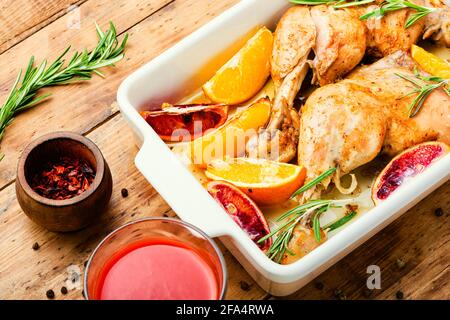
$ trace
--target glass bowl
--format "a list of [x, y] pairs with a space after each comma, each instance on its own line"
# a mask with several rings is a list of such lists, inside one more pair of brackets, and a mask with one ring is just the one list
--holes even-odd
[[198, 254], [209, 266], [214, 273], [218, 290], [218, 294], [217, 299], [223, 299], [226, 291], [227, 274], [225, 262], [221, 252], [213, 240], [202, 231], [193, 225], [177, 219], [167, 218], [147, 218], [134, 221], [124, 225], [118, 228], [105, 237], [99, 244], [90, 256], [85, 270], [84, 283], [84, 294], [86, 299], [91, 300], [96, 300], [100, 299], [100, 295], [102, 283], [102, 276], [106, 267], [112, 260], [134, 244], [146, 241], [159, 240], [163, 239], [168, 240], [173, 243], [179, 243], [187, 246]]

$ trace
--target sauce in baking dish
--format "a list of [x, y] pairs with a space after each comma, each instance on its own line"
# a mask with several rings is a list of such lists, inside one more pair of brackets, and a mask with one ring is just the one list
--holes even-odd
[[131, 245], [116, 256], [106, 265], [101, 276], [101, 283], [95, 299], [107, 300], [186, 300], [184, 299], [207, 300], [217, 299], [220, 295], [217, 278], [212, 268], [197, 251], [185, 245], [165, 239], [161, 239]]

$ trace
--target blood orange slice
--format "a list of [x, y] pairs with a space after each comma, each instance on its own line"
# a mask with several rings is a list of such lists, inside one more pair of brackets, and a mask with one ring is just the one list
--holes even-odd
[[[222, 206], [232, 218], [250, 237], [255, 243], [260, 239], [270, 233], [270, 230], [266, 220], [263, 214], [253, 201], [244, 193], [236, 187], [229, 183], [217, 181], [212, 181], [207, 184], [207, 190]], [[263, 251], [269, 248], [272, 242], [271, 237], [262, 244], [258, 244]]]
[[191, 141], [203, 135], [205, 131], [220, 127], [227, 119], [228, 106], [217, 104], [212, 105], [204, 104], [180, 105], [171, 105], [167, 104], [163, 109], [150, 111], [142, 111], [141, 114], [146, 121], [164, 141], [172, 142]]
[[378, 176], [372, 188], [372, 198], [376, 205], [385, 200], [403, 184], [408, 180], [419, 174], [437, 160], [445, 156], [449, 152], [449, 148], [444, 142], [427, 142], [415, 146], [404, 151], [391, 160], [389, 163]]

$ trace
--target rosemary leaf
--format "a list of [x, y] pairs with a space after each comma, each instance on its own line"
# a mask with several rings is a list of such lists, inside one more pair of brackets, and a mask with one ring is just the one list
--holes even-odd
[[339, 228], [348, 222], [354, 217], [355, 217], [357, 213], [354, 211], [351, 212], [340, 219], [334, 222], [329, 225], [323, 227], [324, 230], [328, 229], [328, 232], [332, 231]]
[[410, 27], [419, 20], [421, 19], [430, 13], [431, 12], [425, 11], [423, 12], [418, 12], [413, 14], [409, 16], [405, 24], [404, 28], [407, 29]]
[[329, 176], [333, 174], [336, 170], [336, 168], [331, 168], [324, 172], [316, 178], [311, 181], [297, 190], [291, 197], [291, 199], [309, 189], [313, 187]]
[[333, 8], [337, 9], [341, 8], [345, 8], [355, 6], [363, 5], [371, 3], [372, 3], [376, 0], [362, 0], [358, 1], [348, 2], [342, 1], [342, 3], [338, 3], [334, 5], [333, 4]]
[[320, 215], [325, 212], [328, 211], [331, 206], [331, 201], [329, 204], [317, 210], [316, 214], [314, 216], [313, 221], [313, 225], [314, 235], [317, 242], [320, 243], [321, 239], [321, 235], [320, 220]]
[[314, 216], [313, 220], [313, 224], [314, 236], [315, 238], [318, 243], [321, 241], [321, 231], [319, 217], [320, 215], [318, 211]]
[[290, 2], [294, 4], [305, 5], [315, 5], [328, 4], [338, 2], [335, 0], [290, 0]]
[[346, 2], [346, 0], [290, 0], [290, 2], [294, 4], [305, 5], [312, 5], [310, 6], [317, 5], [328, 4], [332, 4], [335, 9], [343, 8], [362, 5], [374, 2], [376, 0], [358, 0], [350, 2]]

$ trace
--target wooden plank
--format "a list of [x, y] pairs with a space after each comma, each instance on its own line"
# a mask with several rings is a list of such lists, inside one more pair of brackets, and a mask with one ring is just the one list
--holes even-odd
[[[7, 128], [0, 150], [7, 156], [0, 163], [0, 190], [14, 179], [16, 162], [27, 142], [43, 134], [58, 130], [70, 130], [82, 133], [88, 132], [117, 111], [111, 108], [118, 86], [128, 74], [166, 49], [238, 1], [236, 0], [184, 0], [174, 2], [130, 30], [130, 39], [126, 59], [118, 64], [118, 68], [106, 70], [108, 79], [104, 80], [98, 77], [93, 78], [89, 83], [52, 88], [53, 97], [43, 105], [30, 110], [19, 116], [13, 124]], [[89, 46], [95, 43], [95, 33], [92, 29], [93, 21], [98, 20], [103, 26], [110, 19], [116, 22], [119, 32], [123, 31], [169, 0], [159, 0], [157, 7], [155, 1], [125, 0], [110, 2], [106, 0], [99, 1], [89, 1], [82, 6], [82, 32], [66, 29], [64, 21], [58, 20], [0, 56], [0, 101], [3, 100], [17, 72], [17, 66], [26, 64], [29, 57], [36, 53], [38, 60], [46, 56], [54, 57], [65, 48], [68, 43], [72, 43], [76, 49], [85, 45]]]
[[[350, 299], [396, 299], [396, 291], [402, 291], [405, 299], [420, 299], [449, 298], [450, 288], [450, 252], [448, 248], [450, 241], [449, 221], [450, 217], [450, 182], [448, 182], [367, 242], [302, 289], [288, 298], [293, 299], [334, 299], [339, 298], [336, 289], [342, 292], [341, 296]], [[368, 275], [366, 271], [369, 265], [378, 265], [381, 270], [381, 290], [368, 291], [366, 285]], [[439, 207], [443, 209], [445, 215], [438, 217], [434, 214], [434, 210]], [[322, 290], [317, 289], [318, 282], [324, 286]]]
[[[114, 183], [113, 195], [109, 209], [93, 226], [78, 232], [63, 234], [51, 233], [31, 222], [21, 210], [15, 197], [14, 185], [9, 186], [0, 193], [0, 299], [46, 299], [46, 292], [49, 288], [55, 291], [57, 299], [82, 299], [82, 282], [66, 283], [72, 268], [84, 271], [84, 263], [100, 240], [113, 229], [125, 223], [136, 219], [153, 216], [174, 215], [168, 206], [136, 169], [134, 165], [134, 159], [137, 149], [131, 142], [134, 138], [120, 114], [88, 135], [101, 149], [112, 171]], [[222, 247], [228, 268], [229, 274], [228, 298], [242, 299], [260, 298], [266, 295], [252, 280], [226, 249]], [[70, 288], [78, 284], [75, 288], [71, 289], [64, 297], [60, 292], [62, 285]], [[127, 188], [130, 195], [126, 198], [121, 198], [121, 188]], [[40, 249], [35, 251], [31, 248], [35, 242], [39, 243]], [[241, 281], [248, 283], [250, 288], [241, 289]]]
[[87, 0], [54, 0], [50, 1], [46, 0], [3, 0], [0, 6], [0, 54], [21, 41], [70, 11]]

